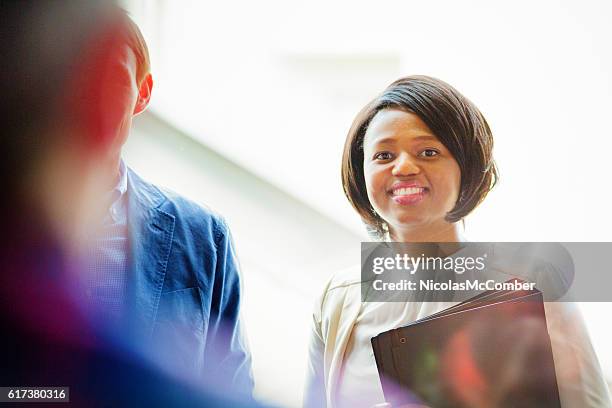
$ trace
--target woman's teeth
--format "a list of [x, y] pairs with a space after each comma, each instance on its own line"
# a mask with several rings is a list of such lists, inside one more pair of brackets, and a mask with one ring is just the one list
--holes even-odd
[[401, 188], [393, 191], [393, 195], [395, 196], [399, 196], [410, 195], [419, 194], [423, 192], [425, 188], [421, 188], [413, 187], [411, 188]]

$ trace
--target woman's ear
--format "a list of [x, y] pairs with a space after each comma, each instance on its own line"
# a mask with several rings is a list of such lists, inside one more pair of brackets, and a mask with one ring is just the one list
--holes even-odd
[[149, 72], [145, 77], [140, 83], [139, 88], [137, 101], [132, 115], [136, 115], [144, 111], [148, 105], [150, 100], [153, 84], [152, 76]]

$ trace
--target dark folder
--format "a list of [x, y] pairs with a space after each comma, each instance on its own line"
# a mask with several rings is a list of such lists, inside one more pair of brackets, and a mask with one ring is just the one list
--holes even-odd
[[508, 407], [560, 407], [560, 403], [550, 340], [547, 329], [542, 293], [535, 289], [516, 291], [487, 291], [459, 304], [405, 326], [381, 333], [371, 340], [379, 374], [386, 400], [394, 407], [409, 404], [421, 404], [432, 408], [491, 407], [503, 408]]

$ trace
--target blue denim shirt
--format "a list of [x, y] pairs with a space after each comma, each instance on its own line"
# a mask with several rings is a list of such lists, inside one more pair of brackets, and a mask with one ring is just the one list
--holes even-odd
[[144, 181], [128, 168], [127, 174], [129, 257], [128, 299], [133, 302], [127, 306], [132, 313], [133, 328], [150, 339], [154, 352], [159, 355], [164, 364], [169, 364], [181, 374], [196, 374], [208, 384], [251, 396], [253, 385], [250, 354], [242, 331], [239, 314], [241, 290], [239, 268], [229, 230], [223, 219], [211, 211], [173, 193], [162, 190]]

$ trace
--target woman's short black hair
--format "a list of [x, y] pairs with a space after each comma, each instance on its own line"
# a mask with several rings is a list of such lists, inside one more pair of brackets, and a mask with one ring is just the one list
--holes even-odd
[[452, 154], [459, 166], [461, 173], [460, 194], [454, 207], [446, 216], [446, 220], [450, 222], [459, 221], [481, 203], [498, 180], [498, 172], [492, 155], [493, 145], [492, 133], [483, 115], [473, 103], [448, 84], [438, 79], [427, 76], [414, 75], [402, 78], [395, 81], [359, 112], [348, 133], [343, 152], [341, 173], [344, 192], [349, 201], [369, 228], [382, 237], [387, 231], [386, 222], [375, 212], [368, 198], [363, 168], [364, 161], [363, 144], [364, 136], [371, 121], [378, 112], [385, 109], [398, 109], [415, 114], [422, 120]]

